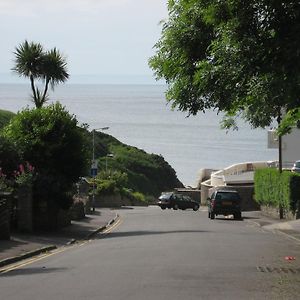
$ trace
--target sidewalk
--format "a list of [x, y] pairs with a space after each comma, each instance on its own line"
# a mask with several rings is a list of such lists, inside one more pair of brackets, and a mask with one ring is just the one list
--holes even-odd
[[64, 228], [57, 232], [38, 233], [33, 235], [25, 234], [19, 234], [12, 233], [11, 240], [0, 240], [0, 267], [44, 252], [52, 250], [58, 247], [74, 243], [78, 240], [82, 240], [90, 238], [98, 232], [104, 230], [107, 226], [115, 221], [117, 217], [116, 213], [112, 210], [108, 209], [96, 209], [95, 214], [88, 215], [83, 219], [79, 221], [72, 221], [71, 225]]
[[280, 220], [279, 218], [277, 219], [267, 216], [263, 214], [259, 211], [254, 211], [252, 212], [247, 212], [243, 213], [244, 220], [260, 227], [265, 230], [271, 231], [283, 234], [291, 238], [300, 242], [300, 219], [288, 221], [284, 219]]

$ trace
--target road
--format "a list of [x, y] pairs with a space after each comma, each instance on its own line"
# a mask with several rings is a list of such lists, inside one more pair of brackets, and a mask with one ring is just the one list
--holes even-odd
[[153, 299], [179, 300], [186, 299], [299, 299], [300, 265], [298, 261], [285, 261], [284, 256], [299, 256], [300, 244], [280, 235], [264, 231], [251, 223], [251, 219], [246, 218], [242, 221], [220, 218], [209, 220], [205, 211], [195, 212], [191, 210], [182, 211], [167, 210], [163, 211], [156, 207], [119, 209], [120, 220], [109, 233], [98, 235], [95, 240], [61, 249], [45, 257], [35, 259], [22, 267], [0, 275], [0, 291], [1, 299], [10, 300], [24, 300], [41, 299], [45, 300], [62, 299], [82, 300], [87, 299], [115, 300], [124, 299], [142, 300]]

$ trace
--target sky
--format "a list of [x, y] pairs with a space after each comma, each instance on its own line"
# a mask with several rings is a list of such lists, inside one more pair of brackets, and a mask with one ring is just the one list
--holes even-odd
[[153, 72], [148, 66], [148, 60], [155, 52], [153, 47], [160, 37], [161, 29], [160, 21], [167, 18], [167, 0], [0, 0], [0, 30], [1, 34], [0, 53], [0, 82], [18, 80], [17, 76], [11, 72], [14, 57], [13, 52], [15, 47], [26, 40], [40, 43], [47, 49], [57, 47], [67, 58], [70, 81], [76, 83], [87, 80], [93, 83], [104, 83], [109, 83], [109, 81], [141, 81], [155, 83]]

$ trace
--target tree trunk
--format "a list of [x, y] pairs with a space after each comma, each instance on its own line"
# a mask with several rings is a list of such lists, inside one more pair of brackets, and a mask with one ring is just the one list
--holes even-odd
[[42, 104], [42, 105], [46, 102], [46, 98], [48, 90], [48, 86], [50, 81], [51, 80], [47, 78], [46, 81], [43, 95], [41, 100]]
[[37, 102], [37, 98], [34, 82], [34, 78], [31, 74], [30, 76], [31, 86], [33, 94], [34, 102], [37, 108], [38, 104]]

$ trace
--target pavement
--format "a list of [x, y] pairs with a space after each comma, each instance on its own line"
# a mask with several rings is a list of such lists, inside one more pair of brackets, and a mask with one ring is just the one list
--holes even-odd
[[[56, 248], [72, 244], [78, 241], [89, 239], [98, 233], [104, 230], [111, 225], [117, 220], [118, 216], [114, 210], [108, 209], [96, 209], [95, 213], [87, 215], [84, 219], [77, 221], [72, 221], [71, 225], [64, 228], [57, 232], [39, 233], [30, 234], [12, 233], [10, 240], [0, 240], [0, 268], [5, 266], [36, 255], [56, 249]], [[255, 226], [261, 227], [263, 229], [285, 235], [299, 242], [300, 242], [300, 219], [298, 220], [289, 221], [277, 219], [265, 215], [259, 211], [253, 211], [251, 212], [243, 212], [243, 220]]]
[[72, 221], [71, 225], [61, 229], [57, 232], [53, 232], [28, 234], [24, 234], [12, 232], [10, 240], [0, 240], [0, 267], [2, 267], [39, 254], [53, 250], [57, 248], [75, 243], [75, 242], [92, 238], [96, 234], [106, 229], [110, 225], [114, 223], [118, 217], [115, 211], [110, 209], [98, 209], [92, 214], [86, 215], [86, 217], [79, 221]]

